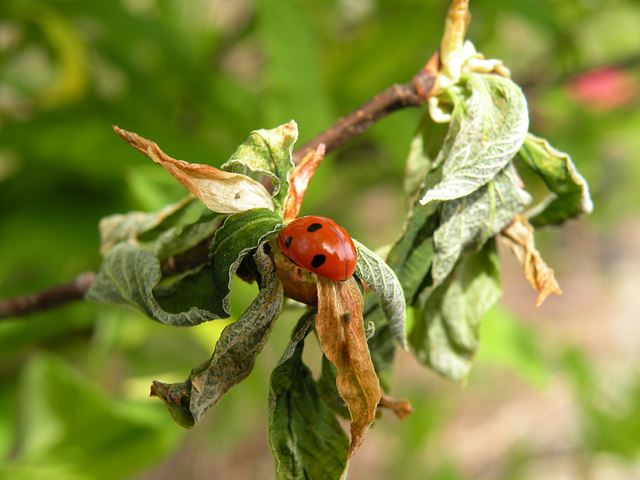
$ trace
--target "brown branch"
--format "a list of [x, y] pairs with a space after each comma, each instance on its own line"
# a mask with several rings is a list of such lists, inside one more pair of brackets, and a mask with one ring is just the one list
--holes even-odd
[[306, 155], [321, 143], [325, 144], [327, 154], [346, 144], [351, 139], [363, 133], [377, 121], [395, 111], [405, 107], [422, 105], [428, 97], [433, 86], [437, 69], [438, 57], [436, 53], [426, 66], [408, 83], [402, 85], [398, 84], [393, 85], [344, 117], [340, 119], [332, 126], [296, 150], [293, 155], [293, 161], [297, 164]]
[[96, 275], [94, 272], [87, 272], [79, 275], [74, 281], [55, 286], [37, 293], [15, 298], [0, 300], [0, 318], [25, 316], [42, 311], [62, 306], [66, 304], [83, 298], [95, 279]]
[[[309, 152], [313, 150], [321, 143], [325, 144], [327, 153], [335, 150], [356, 136], [362, 134], [377, 121], [399, 109], [412, 106], [420, 106], [427, 100], [434, 83], [439, 60], [437, 52], [422, 70], [408, 83], [393, 85], [338, 121], [332, 126], [296, 150], [293, 155], [293, 161], [297, 164]], [[42, 311], [60, 307], [83, 298], [97, 275], [90, 271], [79, 276], [73, 281], [32, 294], [14, 298], [0, 300], [0, 318], [25, 316]], [[207, 239], [186, 252], [166, 260], [161, 265], [162, 274], [164, 278], [178, 274], [206, 262], [208, 257], [208, 245], [212, 239]]]

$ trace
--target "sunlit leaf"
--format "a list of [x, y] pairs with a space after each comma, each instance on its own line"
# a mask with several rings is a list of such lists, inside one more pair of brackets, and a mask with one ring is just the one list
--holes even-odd
[[578, 172], [569, 155], [555, 149], [544, 139], [528, 134], [519, 152], [520, 158], [539, 175], [552, 193], [548, 199], [529, 213], [529, 221], [533, 226], [555, 225], [584, 214], [588, 214], [593, 210], [593, 206], [586, 181]]
[[124, 214], [114, 214], [100, 220], [101, 250], [103, 254], [116, 243], [122, 241], [131, 241], [149, 248], [159, 259], [164, 259], [188, 249], [213, 234], [221, 222], [221, 216], [211, 211], [198, 199], [191, 196], [179, 202], [168, 206], [157, 212], [131, 212]]
[[452, 270], [462, 251], [466, 248], [480, 245], [489, 238], [499, 233], [518, 213], [522, 212], [530, 200], [530, 196], [522, 189], [514, 167], [511, 163], [507, 168], [497, 174], [494, 179], [469, 195], [455, 200], [443, 202], [440, 208], [440, 225], [434, 234], [435, 250], [432, 273], [435, 284], [440, 284]]
[[401, 347], [407, 350], [406, 334], [405, 330], [406, 310], [405, 300], [402, 288], [393, 270], [380, 257], [360, 243], [354, 239], [358, 259], [355, 272], [358, 277], [380, 297], [381, 307], [389, 323], [392, 333]]
[[496, 250], [495, 240], [491, 240], [478, 252], [466, 254], [456, 267], [455, 274], [451, 274], [444, 283], [431, 290], [424, 291], [421, 305], [417, 309], [414, 326], [409, 336], [409, 341], [420, 362], [432, 368], [443, 376], [458, 381], [463, 381], [469, 372], [471, 361], [478, 347], [478, 331], [481, 318], [497, 300], [501, 294], [499, 259]]
[[316, 329], [320, 345], [325, 355], [337, 368], [336, 384], [340, 395], [348, 406], [351, 417], [351, 442], [349, 450], [349, 459], [358, 450], [375, 416], [376, 407], [380, 399], [381, 393], [379, 382], [373, 366], [365, 336], [362, 313], [363, 305], [362, 295], [357, 283], [353, 277], [345, 282], [334, 281], [318, 277], [318, 312], [316, 318]]
[[220, 213], [236, 213], [255, 208], [275, 209], [270, 195], [264, 186], [246, 175], [228, 172], [206, 165], [177, 160], [165, 154], [156, 143], [143, 138], [132, 132], [126, 131], [114, 126], [114, 130], [126, 141], [135, 148], [162, 166], [184, 186], [204, 203], [212, 211]]
[[523, 216], [518, 216], [502, 233], [503, 237], [522, 265], [524, 269], [526, 277], [530, 284], [539, 292], [536, 301], [536, 306], [540, 306], [548, 296], [552, 294], [562, 294], [561, 290], [555, 278], [553, 270], [547, 266], [542, 257], [535, 247], [533, 232], [533, 228]]
[[521, 147], [528, 130], [528, 112], [526, 100], [520, 88], [510, 80], [498, 75], [482, 74], [471, 74], [466, 77], [466, 85], [471, 94], [466, 98], [455, 90], [451, 91], [455, 104], [449, 131], [441, 151], [436, 160], [437, 164], [442, 164], [442, 180], [426, 193], [421, 200], [422, 205], [434, 200], [452, 200], [468, 195], [484, 185], [508, 164]]
[[[289, 177], [294, 166], [292, 159], [293, 146], [298, 136], [297, 124], [293, 121], [270, 130], [263, 129], [252, 132], [244, 143], [239, 146], [226, 163], [221, 166], [221, 170], [250, 176], [267, 175], [273, 182], [273, 200], [276, 212], [282, 214], [284, 210], [285, 199], [289, 190]], [[256, 205], [256, 207], [270, 208], [265, 205]]]
[[276, 466], [276, 479], [286, 480], [294, 478], [340, 479], [346, 468], [349, 440], [337, 420], [335, 414], [323, 399], [309, 369], [302, 361], [302, 354], [305, 338], [313, 328], [313, 313], [309, 313], [301, 319], [290, 343], [271, 375], [269, 406], [269, 439]]

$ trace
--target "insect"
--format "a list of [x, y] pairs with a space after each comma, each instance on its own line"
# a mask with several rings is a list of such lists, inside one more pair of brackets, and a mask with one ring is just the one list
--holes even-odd
[[278, 237], [279, 246], [286, 255], [300, 266], [320, 276], [333, 280], [343, 281], [349, 279], [353, 274], [357, 261], [357, 255], [353, 241], [346, 231], [332, 220], [324, 217], [316, 216], [305, 216], [294, 220], [281, 231]]

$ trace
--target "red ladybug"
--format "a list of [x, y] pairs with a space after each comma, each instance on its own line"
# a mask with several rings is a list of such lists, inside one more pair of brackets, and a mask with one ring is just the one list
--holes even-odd
[[317, 216], [305, 216], [292, 221], [281, 231], [278, 237], [278, 243], [283, 252], [296, 263], [302, 267], [318, 275], [332, 280], [343, 281], [349, 279], [353, 274], [357, 260], [356, 250], [353, 241], [344, 229], [328, 218]]

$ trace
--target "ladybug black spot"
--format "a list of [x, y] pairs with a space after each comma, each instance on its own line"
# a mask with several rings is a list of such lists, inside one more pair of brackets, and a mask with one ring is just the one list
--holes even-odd
[[307, 231], [310, 232], [314, 232], [322, 228], [322, 225], [319, 223], [313, 223], [307, 227]]
[[313, 268], [318, 268], [324, 264], [326, 260], [326, 256], [321, 254], [319, 254], [314, 256], [312, 260], [311, 265]]
[[290, 248], [293, 239], [292, 236], [288, 236], [285, 240], [285, 244], [286, 248]]

